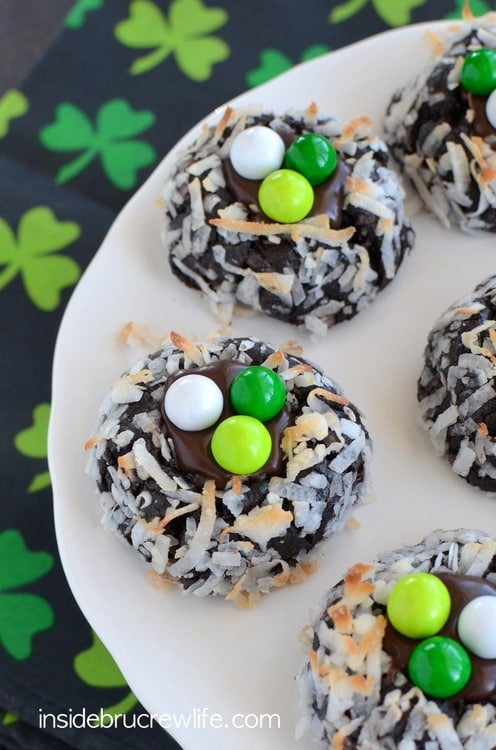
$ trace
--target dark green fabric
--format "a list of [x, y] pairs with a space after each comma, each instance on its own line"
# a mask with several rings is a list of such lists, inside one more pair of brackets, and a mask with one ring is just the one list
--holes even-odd
[[[182, 134], [220, 103], [304, 60], [396, 26], [461, 14], [462, 0], [171, 0], [78, 0], [53, 45], [18, 90], [0, 93], [0, 316], [2, 375], [0, 382], [0, 417], [2, 512], [0, 523], [0, 707], [0, 748], [70, 748], [171, 748], [176, 744], [160, 729], [65, 729], [39, 728], [39, 712], [122, 711], [129, 717], [143, 712], [112, 660], [82, 616], [68, 588], [57, 555], [46, 453], [53, 348], [62, 312], [81, 274], [98, 248], [115, 215]], [[496, 3], [473, 0], [472, 10], [478, 14], [496, 7]]]

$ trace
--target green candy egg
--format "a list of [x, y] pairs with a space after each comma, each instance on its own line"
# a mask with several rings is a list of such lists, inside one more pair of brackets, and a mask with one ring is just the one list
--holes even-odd
[[311, 211], [314, 201], [314, 195], [312, 187], [309, 182], [301, 173], [288, 169], [279, 169], [266, 176], [260, 185], [258, 193], [258, 200], [261, 210], [271, 219], [280, 223], [295, 223], [301, 221]]
[[280, 412], [286, 402], [286, 391], [283, 381], [277, 373], [263, 366], [249, 366], [237, 374], [230, 385], [230, 398], [233, 409], [239, 414], [251, 416], [263, 422], [269, 421]]
[[317, 133], [308, 133], [300, 136], [290, 145], [286, 152], [283, 163], [284, 167], [294, 170], [305, 176], [311, 185], [315, 186], [321, 184], [330, 176], [337, 166], [337, 154], [335, 149], [328, 139]]
[[272, 450], [272, 441], [269, 431], [260, 421], [250, 416], [242, 415], [235, 415], [224, 420], [216, 427], [211, 440], [211, 452], [216, 462], [227, 472], [240, 475], [247, 475], [256, 472], [262, 468], [269, 458]]
[[461, 83], [464, 88], [471, 93], [484, 96], [489, 95], [496, 87], [496, 50], [488, 48], [481, 48], [470, 52], [466, 55], [461, 72]]
[[439, 636], [434, 636], [419, 643], [411, 653], [408, 663], [408, 673], [411, 681], [427, 695], [436, 698], [449, 698], [463, 689], [469, 681], [472, 671], [472, 664], [468, 654], [461, 644], [450, 638]]
[[401, 633], [411, 638], [425, 638], [438, 632], [444, 625], [448, 619], [451, 607], [451, 600], [449, 592], [445, 584], [437, 577], [428, 573], [412, 573], [401, 578], [393, 587], [387, 602], [387, 616], [393, 627]]

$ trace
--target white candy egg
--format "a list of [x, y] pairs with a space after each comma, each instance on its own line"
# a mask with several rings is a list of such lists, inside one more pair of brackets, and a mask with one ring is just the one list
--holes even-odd
[[236, 172], [243, 177], [249, 179], [260, 180], [281, 167], [285, 153], [285, 146], [281, 137], [269, 127], [256, 125], [240, 132], [231, 145], [230, 156], [231, 162]]
[[486, 116], [488, 121], [492, 127], [496, 129], [496, 89], [491, 92], [491, 93], [488, 97], [486, 103]]
[[475, 598], [468, 603], [460, 613], [458, 621], [458, 635], [464, 646], [477, 656], [488, 659], [496, 658], [496, 596], [484, 595]]
[[166, 391], [164, 399], [164, 410], [169, 420], [178, 428], [187, 431], [195, 431], [205, 429], [213, 425], [219, 418], [223, 409], [224, 400], [222, 392], [216, 383], [210, 378], [200, 374], [190, 374], [177, 378]]

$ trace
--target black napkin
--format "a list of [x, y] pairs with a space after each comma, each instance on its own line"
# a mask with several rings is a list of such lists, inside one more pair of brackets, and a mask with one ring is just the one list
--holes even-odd
[[[46, 451], [53, 347], [63, 310], [77, 281], [98, 248], [115, 215], [182, 134], [214, 108], [249, 87], [265, 81], [297, 63], [391, 27], [460, 12], [462, 0], [256, 0], [81, 0], [75, 3], [52, 47], [19, 89], [0, 93], [0, 329], [1, 333], [0, 436], [2, 451], [0, 546], [0, 720], [0, 747], [62, 750], [66, 748], [137, 749], [171, 748], [178, 745], [159, 727], [143, 728], [145, 711], [130, 692], [117, 666], [82, 616], [69, 591], [57, 556]], [[127, 717], [115, 727], [89, 728], [87, 716], [102, 713]], [[479, 0], [477, 11], [489, 10], [489, 5]]]

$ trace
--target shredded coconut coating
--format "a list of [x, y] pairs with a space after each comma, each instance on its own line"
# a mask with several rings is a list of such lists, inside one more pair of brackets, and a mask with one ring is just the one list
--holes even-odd
[[305, 629], [304, 640], [306, 655], [298, 679], [303, 714], [298, 729], [300, 735], [309, 729], [322, 747], [332, 750], [488, 750], [496, 746], [496, 706], [490, 702], [485, 704], [438, 700], [428, 697], [408, 679], [407, 675], [392, 667], [390, 656], [381, 648], [386, 622], [386, 601], [395, 581], [412, 572], [447, 571], [484, 578], [496, 584], [496, 542], [483, 532], [465, 529], [448, 531], [436, 530], [415, 546], [408, 546], [382, 554], [374, 564], [358, 564], [348, 570], [343, 580], [331, 589], [311, 615], [311, 624]]
[[[370, 440], [359, 410], [351, 404], [334, 381], [299, 357], [255, 339], [222, 339], [207, 343], [193, 343], [174, 333], [161, 349], [141, 360], [114, 383], [101, 408], [95, 435], [86, 443], [90, 453], [89, 468], [100, 493], [103, 526], [130, 544], [150, 563], [154, 572], [199, 596], [218, 594], [241, 605], [253, 604], [270, 589], [303, 579], [312, 569], [318, 547], [331, 535], [340, 532], [355, 505], [365, 499], [369, 491]], [[216, 488], [214, 481], [195, 473], [183, 473], [177, 466], [173, 441], [169, 436], [160, 409], [167, 378], [180, 370], [191, 370], [221, 360], [236, 360], [277, 370], [287, 390], [286, 405], [295, 417], [292, 424], [283, 432], [281, 445], [285, 459], [280, 476], [233, 477], [222, 491]]]
[[[371, 122], [363, 116], [344, 125], [335, 119], [319, 116], [313, 104], [304, 112], [288, 112], [280, 116], [257, 109], [236, 111], [228, 108], [217, 127], [205, 127], [195, 143], [178, 155], [174, 170], [165, 183], [162, 196], [165, 210], [164, 247], [169, 257], [172, 270], [184, 283], [201, 291], [224, 323], [229, 323], [236, 308], [249, 308], [306, 328], [315, 334], [324, 334], [329, 326], [352, 317], [369, 304], [394, 277], [405, 255], [413, 245], [413, 232], [404, 212], [403, 191], [396, 175], [388, 166], [388, 153], [385, 144], [371, 132]], [[226, 188], [222, 160], [228, 156], [232, 141], [242, 130], [256, 124], [268, 125], [283, 135], [296, 136], [305, 132], [316, 132], [329, 138], [350, 172], [343, 189], [342, 225], [339, 229], [331, 228], [328, 215], [311, 216], [296, 225], [264, 222], [257, 206], [237, 202]]]
[[413, 81], [395, 93], [389, 105], [384, 124], [384, 136], [393, 154], [413, 183], [428, 210], [432, 211], [446, 227], [455, 225], [468, 232], [496, 231], [496, 135], [478, 136], [474, 127], [474, 110], [470, 105], [468, 94], [459, 83], [464, 56], [470, 50], [482, 47], [496, 48], [496, 13], [490, 13], [480, 18], [468, 20], [457, 33], [447, 39], [433, 62]]
[[438, 319], [429, 335], [424, 355], [424, 365], [418, 381], [418, 394], [421, 422], [427, 431], [437, 454], [446, 456], [454, 471], [472, 485], [490, 493], [496, 493], [496, 276], [492, 276], [476, 287], [472, 293], [454, 303]]

